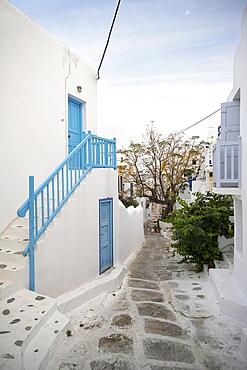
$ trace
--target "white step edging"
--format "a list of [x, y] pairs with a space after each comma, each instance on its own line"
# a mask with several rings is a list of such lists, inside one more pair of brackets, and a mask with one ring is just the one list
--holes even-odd
[[58, 311], [55, 311], [51, 317], [44, 324], [37, 334], [29, 344], [24, 353], [23, 358], [23, 368], [26, 370], [46, 369], [46, 364], [52, 353], [62, 338], [70, 322], [69, 318], [64, 315]]
[[7, 369], [22, 369], [23, 367], [22, 361], [24, 353], [31, 342], [56, 310], [56, 301], [52, 298], [35, 293], [25, 289], [22, 289], [7, 298], [0, 301], [1, 326], [0, 343], [0, 368]]
[[228, 269], [209, 269], [209, 281], [214, 289], [217, 301], [219, 304], [221, 312], [228, 315], [238, 316], [239, 318], [246, 319], [247, 315], [247, 302], [245, 298], [235, 283], [232, 271]]
[[127, 273], [127, 269], [124, 265], [120, 265], [110, 270], [108, 274], [103, 276], [102, 275], [90, 282], [81, 286], [78, 288], [57, 298], [57, 302], [58, 308], [60, 312], [65, 313], [69, 312], [75, 309], [94, 298], [103, 293], [109, 293], [118, 288], [122, 285], [123, 280]]
[[135, 257], [142, 245], [141, 243], [136, 249], [121, 265], [117, 265], [103, 274], [99, 276], [95, 279], [85, 284], [74, 290], [67, 293], [56, 298], [59, 311], [63, 313], [67, 313], [77, 308], [87, 302], [95, 298], [103, 293], [110, 293], [116, 289], [120, 288], [126, 275], [128, 271], [128, 267], [132, 261]]

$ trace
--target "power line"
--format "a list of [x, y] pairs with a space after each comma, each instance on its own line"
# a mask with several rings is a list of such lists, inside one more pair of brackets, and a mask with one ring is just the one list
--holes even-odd
[[203, 118], [191, 125], [182, 130], [181, 130], [177, 133], [179, 134], [186, 131], [191, 128], [197, 125], [202, 122], [216, 113], [222, 109], [220, 108], [215, 111], [211, 113], [205, 117]]
[[114, 25], [117, 15], [121, 1], [122, 0], [118, 0], [117, 6], [115, 11], [114, 15], [110, 29], [106, 43], [101, 60], [97, 71], [97, 81], [100, 77], [99, 73], [103, 62], [106, 52], [110, 39], [111, 35]]

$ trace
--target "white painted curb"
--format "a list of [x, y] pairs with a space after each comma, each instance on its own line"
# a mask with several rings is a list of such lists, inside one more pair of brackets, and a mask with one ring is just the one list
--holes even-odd
[[91, 300], [96, 297], [103, 293], [109, 293], [116, 289], [120, 287], [127, 272], [126, 268], [122, 265], [115, 268], [107, 275], [103, 277], [101, 276], [93, 281], [83, 285], [80, 287], [70, 292], [58, 297], [57, 300], [58, 310], [63, 313], [67, 313]]
[[115, 267], [104, 274], [98, 277], [92, 281], [83, 285], [76, 289], [67, 293], [56, 298], [58, 310], [63, 313], [67, 313], [75, 309], [98, 296], [103, 293], [110, 293], [116, 289], [120, 288], [127, 273], [128, 267], [138, 252], [141, 245], [125, 260], [124, 263]]

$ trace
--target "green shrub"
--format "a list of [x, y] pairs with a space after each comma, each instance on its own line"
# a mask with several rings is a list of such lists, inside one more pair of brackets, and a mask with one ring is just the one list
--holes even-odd
[[233, 224], [229, 219], [233, 214], [233, 204], [231, 196], [220, 195], [208, 192], [207, 194], [196, 193], [196, 200], [192, 203], [188, 204], [180, 199], [179, 202], [183, 207], [173, 213], [169, 220], [173, 225], [173, 232], [174, 246], [177, 251], [183, 258], [180, 263], [186, 262], [195, 264], [198, 272], [202, 270], [205, 263], [210, 267], [214, 267], [214, 259], [222, 260], [222, 253], [218, 246], [218, 236], [224, 236], [229, 239], [234, 235]]

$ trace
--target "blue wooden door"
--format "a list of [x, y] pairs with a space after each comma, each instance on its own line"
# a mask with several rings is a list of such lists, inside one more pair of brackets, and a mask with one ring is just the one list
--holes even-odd
[[82, 103], [74, 98], [70, 97], [68, 99], [68, 153], [69, 153], [76, 148], [76, 146], [80, 143], [82, 136]]
[[109, 198], [100, 200], [99, 207], [99, 266], [100, 264], [99, 270], [100, 274], [112, 267], [113, 263], [113, 209], [112, 205], [113, 203], [112, 198]]

